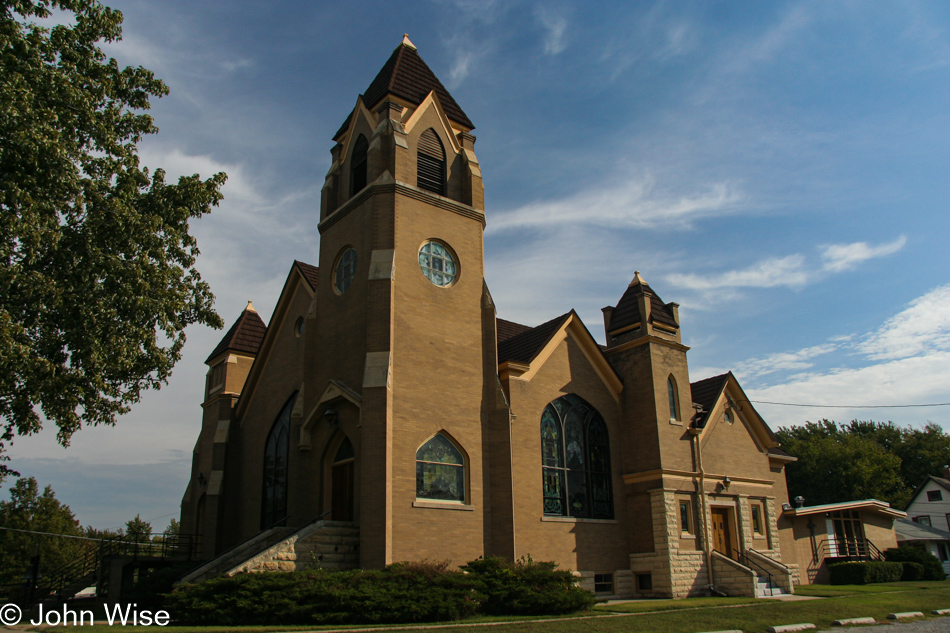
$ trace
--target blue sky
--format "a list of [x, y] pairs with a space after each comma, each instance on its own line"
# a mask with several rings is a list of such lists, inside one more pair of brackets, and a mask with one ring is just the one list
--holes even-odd
[[[732, 369], [752, 400], [829, 405], [897, 405], [950, 402], [950, 272], [944, 243], [950, 233], [950, 4], [943, 2], [523, 2], [436, 0], [409, 3], [113, 1], [125, 15], [124, 40], [105, 49], [121, 63], [149, 67], [169, 85], [172, 94], [152, 104], [160, 132], [140, 146], [144, 163], [175, 175], [229, 173], [222, 206], [193, 226], [202, 252], [199, 267], [217, 295], [217, 309], [230, 326], [250, 298], [267, 321], [293, 259], [317, 262], [319, 193], [330, 162], [331, 138], [405, 32], [474, 123], [486, 191], [486, 276], [501, 317], [533, 325], [575, 308], [598, 340], [603, 340], [601, 307], [616, 303], [637, 269], [665, 301], [678, 301], [693, 381]], [[200, 421], [205, 358], [223, 332], [190, 329], [184, 356], [166, 388], [148, 395], [113, 428], [83, 429], [66, 450], [55, 445], [53, 429], [15, 441], [12, 466], [51, 485], [84, 523], [114, 528], [138, 513], [162, 528], [177, 514]], [[932, 420], [950, 430], [950, 407], [883, 409], [804, 408], [756, 404], [773, 428], [823, 418], [888, 420], [917, 426]]]

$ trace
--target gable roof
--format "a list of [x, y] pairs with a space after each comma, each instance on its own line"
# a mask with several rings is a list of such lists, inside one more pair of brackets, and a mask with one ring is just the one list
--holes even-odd
[[932, 481], [946, 490], [950, 492], [950, 480], [943, 478], [930, 475], [919, 485], [913, 493], [909, 501], [904, 508], [906, 510], [915, 502], [917, 498], [926, 486], [926, 485]]
[[679, 326], [670, 307], [664, 304], [662, 300], [640, 276], [638, 271], [610, 315], [610, 322], [607, 328], [609, 333], [640, 322], [641, 318], [639, 307], [639, 297], [644, 295], [649, 297], [650, 304], [651, 322], [660, 323], [678, 329]]
[[242, 353], [256, 355], [266, 334], [267, 327], [249, 300], [247, 306], [238, 319], [232, 326], [204, 362], [209, 363], [214, 358], [227, 351], [234, 351]]
[[316, 292], [319, 280], [319, 268], [305, 263], [295, 259], [294, 264], [300, 271], [302, 275], [311, 287]]
[[[405, 38], [395, 50], [360, 98], [366, 107], [371, 110], [389, 94], [399, 97], [415, 105], [420, 105], [430, 92], [435, 91], [447, 117], [470, 130], [474, 129], [474, 125], [440, 81], [420, 56], [416, 48]], [[334, 136], [335, 141], [347, 130], [352, 113]]]
[[532, 327], [510, 321], [504, 319], [496, 318], [496, 333], [499, 344], [517, 335], [532, 329]]
[[[502, 341], [499, 327], [498, 358], [499, 363], [511, 361], [526, 363], [530, 363], [545, 346], [555, 333], [571, 315], [574, 311], [571, 311], [533, 328], [506, 321], [505, 329], [508, 337]], [[519, 333], [515, 330], [523, 328]]]
[[698, 428], [702, 428], [705, 424], [707, 418], [717, 403], [725, 388], [731, 374], [731, 371], [724, 374], [715, 376], [691, 383], [691, 398], [693, 403], [698, 404], [702, 406], [702, 411], [697, 414], [693, 421], [693, 425]]

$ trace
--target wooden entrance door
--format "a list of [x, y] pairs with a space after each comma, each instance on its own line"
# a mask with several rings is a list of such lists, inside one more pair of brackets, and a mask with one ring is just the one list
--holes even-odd
[[353, 521], [354, 481], [354, 460], [340, 464], [335, 464], [332, 468], [331, 507], [332, 511], [331, 516], [334, 521]]
[[729, 510], [726, 508], [711, 508], [712, 528], [712, 537], [713, 549], [732, 559], [733, 555], [731, 540], [731, 533], [729, 517]]

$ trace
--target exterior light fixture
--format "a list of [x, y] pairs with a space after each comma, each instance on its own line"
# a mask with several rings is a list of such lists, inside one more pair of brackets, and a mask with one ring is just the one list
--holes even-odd
[[331, 406], [327, 406], [323, 413], [323, 418], [326, 423], [332, 428], [336, 428], [338, 423], [337, 412]]

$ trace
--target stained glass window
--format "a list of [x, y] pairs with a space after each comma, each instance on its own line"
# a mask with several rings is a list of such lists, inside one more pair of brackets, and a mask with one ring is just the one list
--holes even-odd
[[440, 433], [428, 440], [416, 453], [416, 469], [417, 499], [465, 502], [465, 472], [464, 459], [459, 449], [446, 437]]
[[334, 273], [334, 287], [339, 294], [343, 294], [350, 286], [355, 276], [357, 257], [355, 249], [349, 247], [342, 252], [337, 261]]
[[677, 405], [676, 390], [676, 383], [671, 375], [668, 379], [668, 392], [670, 416], [670, 420], [679, 420], [679, 414]]
[[261, 530], [283, 525], [286, 519], [287, 506], [290, 417], [297, 395], [296, 391], [281, 410], [268, 435], [265, 447], [262, 490]]
[[544, 515], [567, 516], [613, 519], [612, 492], [608, 432], [602, 416], [584, 400], [572, 393], [549, 403], [542, 413], [541, 428], [543, 494]]
[[457, 278], [457, 268], [455, 259], [449, 248], [436, 241], [427, 241], [419, 251], [419, 264], [422, 271], [433, 284], [443, 287], [450, 286]]

